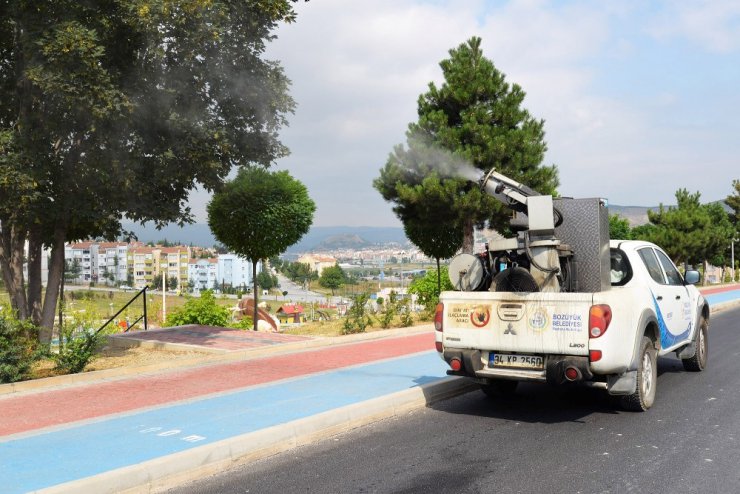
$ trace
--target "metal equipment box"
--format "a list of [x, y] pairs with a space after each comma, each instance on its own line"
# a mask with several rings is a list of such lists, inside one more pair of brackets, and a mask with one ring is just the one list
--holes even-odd
[[555, 236], [561, 243], [570, 246], [574, 254], [573, 258], [576, 283], [575, 292], [596, 292], [608, 290], [610, 285], [609, 216], [606, 199], [594, 198], [577, 199], [567, 198], [555, 198], [553, 202], [554, 207], [561, 213], [563, 219], [561, 224], [555, 228]]

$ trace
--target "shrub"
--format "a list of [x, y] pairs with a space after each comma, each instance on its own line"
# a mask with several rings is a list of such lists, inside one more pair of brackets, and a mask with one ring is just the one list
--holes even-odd
[[59, 345], [58, 352], [50, 354], [58, 369], [66, 373], [80, 373], [95, 358], [97, 350], [106, 342], [109, 331], [102, 331], [98, 332], [94, 329], [98, 319], [92, 309], [92, 305], [88, 305], [85, 309], [73, 313], [72, 322], [65, 322], [60, 329]]
[[[408, 294], [417, 294], [419, 303], [425, 307], [425, 310], [433, 312], [435, 307], [438, 302], [440, 293], [437, 287], [437, 270], [429, 270], [423, 277], [414, 279], [411, 284], [408, 290]], [[454, 289], [449, 279], [447, 266], [440, 266], [441, 287], [442, 291]]]
[[16, 320], [9, 311], [0, 313], [0, 383], [9, 383], [28, 379], [33, 363], [40, 358], [40, 353], [37, 348], [37, 329], [29, 323]]
[[190, 324], [197, 324], [201, 325], [227, 327], [230, 315], [228, 309], [218, 305], [212, 291], [207, 290], [202, 292], [200, 298], [196, 298], [188, 297], [188, 299], [182, 307], [167, 316], [166, 324], [170, 326], [176, 326]]
[[348, 334], [365, 332], [366, 328], [371, 325], [372, 321], [370, 317], [367, 313], [366, 304], [369, 299], [369, 294], [360, 294], [352, 297], [352, 305], [349, 310], [342, 329], [342, 334]]

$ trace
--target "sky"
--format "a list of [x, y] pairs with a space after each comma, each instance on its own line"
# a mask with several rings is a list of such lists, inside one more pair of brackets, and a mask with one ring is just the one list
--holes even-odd
[[[396, 144], [405, 143], [408, 124], [418, 119], [416, 101], [432, 81], [439, 86], [443, 81], [439, 62], [448, 57], [450, 51], [474, 36], [481, 36], [483, 53], [506, 77], [508, 82], [519, 84], [527, 94], [523, 105], [535, 119], [544, 119], [548, 149], [543, 164], [558, 166], [561, 196], [607, 198], [609, 203], [624, 206], [674, 205], [676, 189], [682, 188], [701, 193], [702, 202], [722, 200], [732, 192], [732, 179], [740, 179], [740, 0], [637, 1], [453, 0], [313, 0], [295, 4], [297, 22], [279, 27], [266, 57], [280, 62], [292, 82], [291, 93], [298, 106], [280, 136], [292, 153], [276, 163], [275, 169], [287, 170], [305, 185], [317, 206], [313, 226], [401, 226], [388, 204], [371, 185]], [[206, 193], [195, 193], [189, 201], [198, 222], [205, 222]]]

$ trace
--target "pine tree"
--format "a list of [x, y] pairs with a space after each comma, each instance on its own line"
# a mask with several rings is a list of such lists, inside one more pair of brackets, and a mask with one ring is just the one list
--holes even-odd
[[404, 224], [413, 220], [414, 204], [420, 202], [429, 189], [445, 191], [444, 208], [449, 211], [450, 221], [454, 221], [463, 231], [463, 251], [472, 252], [474, 226], [488, 226], [504, 233], [508, 232], [508, 222], [511, 211], [496, 200], [482, 192], [471, 183], [494, 167], [500, 172], [544, 194], [554, 194], [558, 183], [556, 166], [541, 166], [546, 148], [544, 137], [544, 121], [535, 119], [521, 106], [526, 94], [519, 85], [506, 83], [505, 76], [482, 54], [480, 38], [475, 37], [449, 52], [450, 57], [440, 62], [445, 82], [439, 87], [430, 82], [428, 92], [418, 97], [418, 121], [409, 125], [407, 133], [407, 148], [399, 144], [389, 157], [374, 185], [386, 200], [395, 203], [394, 212]]

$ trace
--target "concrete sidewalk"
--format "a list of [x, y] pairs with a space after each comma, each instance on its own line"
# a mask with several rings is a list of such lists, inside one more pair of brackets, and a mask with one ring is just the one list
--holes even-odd
[[[248, 336], [262, 341], [257, 346], [225, 331], [208, 337], [188, 327], [177, 333], [175, 345], [188, 345], [206, 341], [222, 353], [183, 361], [166, 362], [145, 368], [101, 371], [0, 387], [0, 476], [3, 492], [150, 492], [213, 473], [231, 465], [260, 458], [472, 389], [470, 382], [445, 376], [446, 366], [435, 353], [432, 325], [334, 338], [269, 338], [262, 334]], [[715, 311], [737, 304], [740, 300], [740, 285], [702, 290]], [[160, 345], [152, 331], [145, 344]]]

